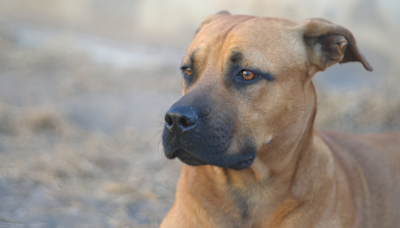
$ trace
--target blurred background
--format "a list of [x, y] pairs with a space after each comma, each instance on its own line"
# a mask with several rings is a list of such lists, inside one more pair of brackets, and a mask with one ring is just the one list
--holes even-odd
[[400, 4], [399, 0], [305, 0], [205, 0], [201, 1], [173, 0], [0, 0], [0, 228], [7, 227], [157, 227], [174, 201], [175, 186], [182, 166], [179, 161], [169, 161], [163, 156], [161, 141], [164, 113], [181, 95], [181, 75], [178, 69], [181, 61], [202, 18], [222, 10], [227, 10], [234, 14], [248, 14], [262, 16], [282, 17], [298, 22], [311, 17], [321, 17], [348, 28], [356, 38], [360, 49], [374, 69], [373, 73], [365, 71], [360, 63], [338, 64], [316, 75], [314, 81], [317, 86], [319, 100], [317, 128], [353, 132], [400, 131]]

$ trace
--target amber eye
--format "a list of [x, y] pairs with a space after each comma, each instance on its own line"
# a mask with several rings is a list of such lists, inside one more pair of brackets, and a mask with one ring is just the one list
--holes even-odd
[[251, 80], [255, 78], [255, 74], [252, 72], [251, 71], [243, 70], [241, 73], [242, 78], [246, 80]]
[[190, 68], [186, 68], [184, 71], [184, 72], [187, 76], [191, 76], [192, 74], [192, 69]]

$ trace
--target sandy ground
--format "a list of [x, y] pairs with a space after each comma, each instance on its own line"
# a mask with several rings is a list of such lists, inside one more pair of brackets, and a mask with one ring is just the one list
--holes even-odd
[[[0, 227], [156, 227], [173, 203], [176, 184], [182, 164], [177, 161], [169, 161], [164, 157], [160, 143], [164, 112], [180, 97], [180, 83], [179, 62], [185, 51], [186, 45], [181, 48], [152, 45], [142, 43], [130, 44], [105, 40], [99, 42], [91, 37], [69, 38], [53, 36], [51, 31], [31, 28], [2, 26], [0, 32]], [[319, 96], [319, 108], [317, 122], [318, 128], [355, 132], [400, 131], [400, 73], [399, 58], [379, 48], [367, 48], [362, 50], [376, 70], [373, 75], [363, 70], [359, 63], [336, 66], [315, 77]]]

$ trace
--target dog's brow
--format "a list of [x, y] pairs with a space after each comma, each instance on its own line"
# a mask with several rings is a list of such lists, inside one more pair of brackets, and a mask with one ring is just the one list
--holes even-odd
[[194, 65], [196, 54], [197, 56], [198, 50], [197, 49], [193, 51], [189, 56], [189, 60], [192, 65]]
[[243, 56], [242, 53], [236, 50], [233, 50], [230, 58], [231, 60], [231, 61], [236, 63], [241, 61]]
[[190, 60], [192, 63], [193, 64], [195, 60], [195, 55], [196, 57], [197, 50], [196, 50], [192, 52], [189, 58], [190, 58]]
[[182, 65], [189, 65], [193, 66], [194, 64], [195, 58], [197, 51], [198, 50], [194, 50], [189, 56], [187, 54], [186, 58], [185, 56], [182, 62]]

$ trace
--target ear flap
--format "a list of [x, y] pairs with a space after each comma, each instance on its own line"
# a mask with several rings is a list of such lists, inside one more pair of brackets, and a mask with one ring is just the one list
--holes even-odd
[[372, 71], [372, 68], [357, 48], [356, 42], [351, 32], [343, 27], [334, 24], [324, 19], [314, 18], [316, 19], [309, 19], [305, 21], [300, 25], [303, 35], [305, 43], [308, 48], [307, 53], [308, 53], [308, 57], [312, 65], [316, 67], [316, 71], [324, 70], [328, 67], [338, 62], [343, 63], [353, 61], [360, 61], [368, 71]]
[[208, 16], [205, 18], [203, 20], [200, 24], [200, 25], [197, 31], [196, 30], [196, 35], [198, 32], [203, 26], [215, 20], [225, 16], [232, 15], [227, 11], [221, 11], [216, 14]]

